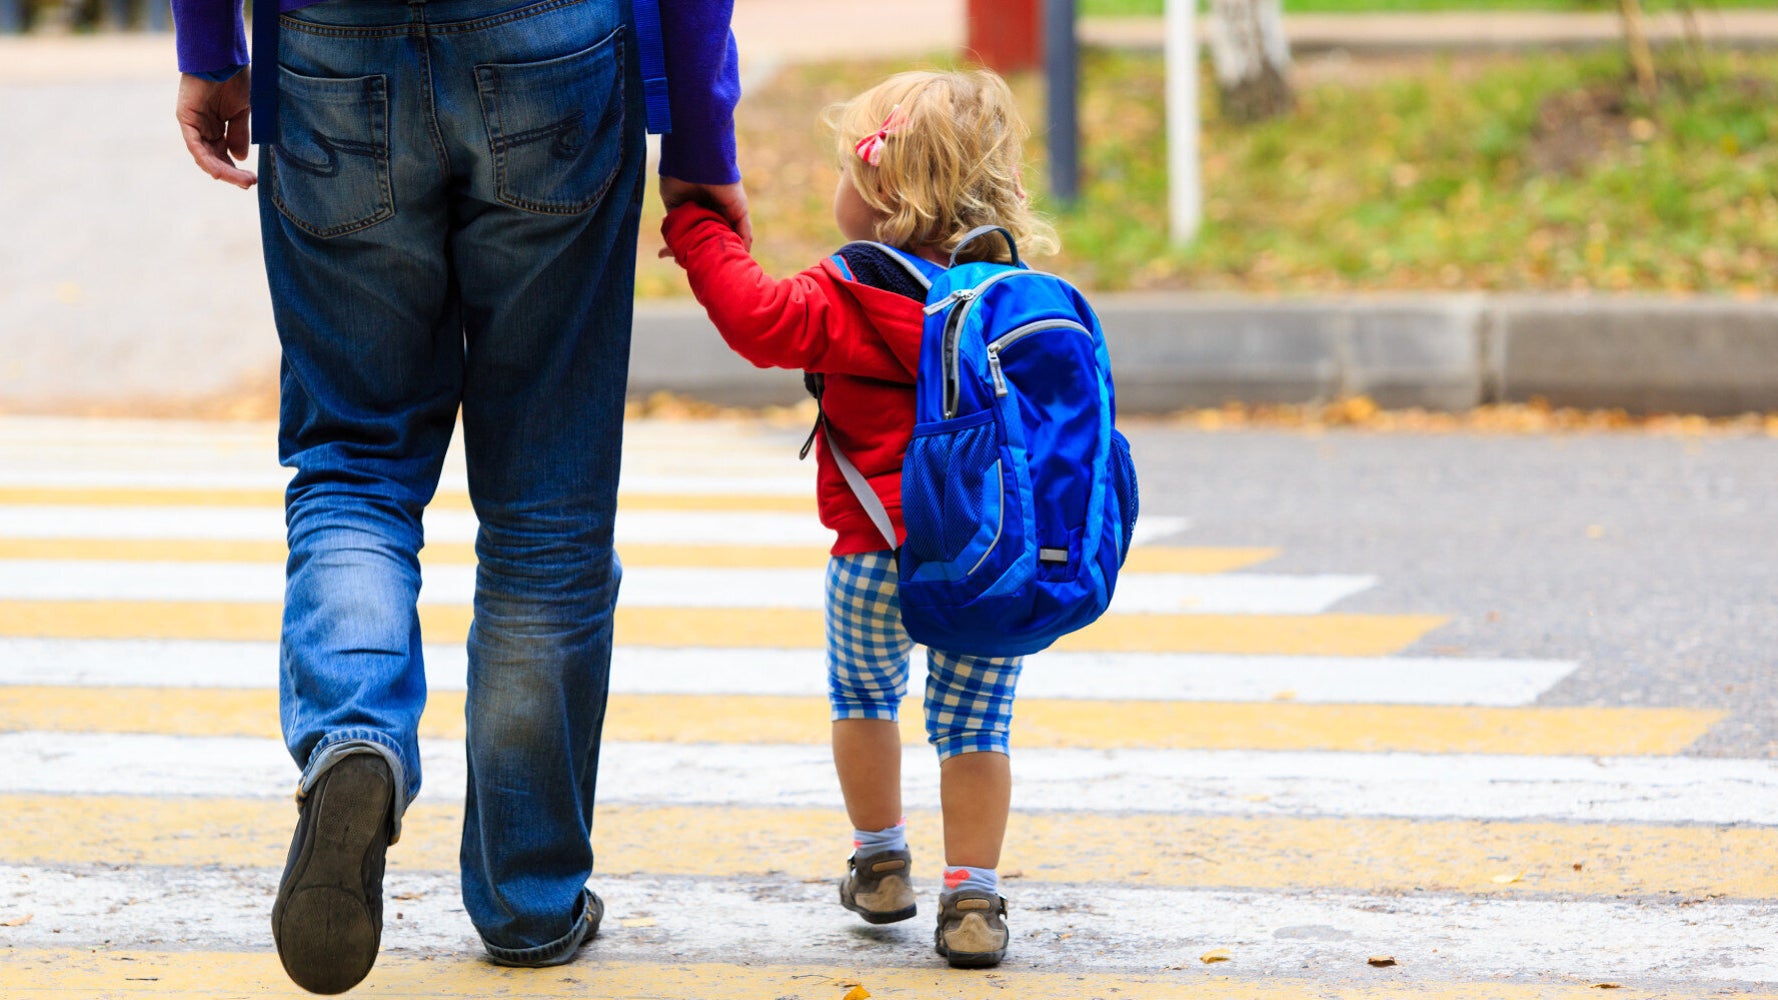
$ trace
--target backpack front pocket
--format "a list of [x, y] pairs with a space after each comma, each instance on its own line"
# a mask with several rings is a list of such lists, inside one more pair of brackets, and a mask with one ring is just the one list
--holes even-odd
[[1009, 473], [992, 411], [983, 411], [960, 418], [916, 427], [904, 462], [903, 513], [907, 529], [906, 553], [919, 564], [914, 579], [962, 580], [984, 564], [1018, 515], [1010, 506], [1006, 478]]
[[567, 215], [585, 212], [598, 203], [616, 176], [622, 159], [624, 110], [623, 37], [621, 28], [592, 47], [566, 57], [531, 63], [478, 65], [475, 71], [493, 163], [495, 197], [502, 203], [532, 212]]
[[387, 77], [380, 75], [352, 78], [320, 78], [304, 76], [279, 67], [281, 138], [272, 148], [272, 200], [280, 212], [295, 225], [317, 237], [331, 238], [357, 232], [394, 216], [390, 182]]

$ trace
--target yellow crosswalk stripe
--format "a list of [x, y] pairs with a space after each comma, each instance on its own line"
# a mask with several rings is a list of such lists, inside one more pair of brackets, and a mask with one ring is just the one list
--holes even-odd
[[[1704, 735], [1725, 713], [1690, 709], [1548, 707], [1492, 707], [1026, 699], [1016, 704], [1013, 737], [1018, 747], [1204, 749], [1615, 756], [1676, 754]], [[0, 730], [142, 733], [163, 735], [277, 737], [277, 694], [270, 690], [0, 686]], [[679, 743], [818, 744], [829, 740], [827, 702], [820, 697], [628, 694], [611, 699], [604, 734], [606, 739]], [[458, 740], [464, 736], [463, 692], [433, 691], [421, 723], [422, 737]], [[904, 706], [902, 729], [909, 744], [925, 740], [917, 699]]]
[[[1433, 892], [1506, 897], [1654, 895], [1685, 898], [1762, 899], [1778, 896], [1778, 867], [1731, 862], [1778, 856], [1778, 829], [1768, 827], [1297, 817], [1186, 817], [1171, 813], [1115, 814], [1050, 812], [1013, 815], [1000, 870], [1022, 881], [1295, 891], [1319, 889], [1372, 893]], [[290, 800], [39, 795], [0, 795], [0, 863], [33, 865], [108, 864], [277, 868], [282, 865], [297, 812]], [[653, 806], [601, 803], [594, 838], [600, 872], [607, 875], [718, 876], [779, 872], [796, 879], [830, 876], [841, 866], [850, 829], [843, 810], [726, 806]], [[449, 872], [458, 864], [461, 807], [421, 803], [410, 808], [390, 861], [396, 868]], [[942, 858], [938, 816], [927, 810], [909, 812], [910, 838], [916, 857]]]
[[[281, 507], [285, 499], [282, 489], [145, 487], [0, 486], [0, 505], [114, 507]], [[619, 496], [619, 510], [652, 511], [723, 511], [815, 513], [813, 494], [756, 494], [625, 492]], [[447, 491], [437, 493], [430, 506], [443, 509], [466, 510], [472, 506], [466, 493]]]
[[[1351, 656], [1378, 656], [1398, 652], [1447, 620], [1444, 616], [1339, 614], [1303, 615], [1112, 615], [1057, 642], [1054, 649], [1087, 652], [1173, 652]], [[266, 603], [112, 601], [0, 601], [0, 636], [44, 638], [117, 638], [267, 641], [278, 638], [281, 606]], [[637, 647], [820, 648], [825, 644], [821, 610], [627, 607], [620, 604], [616, 613], [617, 642]], [[423, 638], [428, 643], [465, 642], [471, 617], [469, 606], [425, 605], [420, 610]]]
[[[0, 538], [0, 560], [82, 560], [257, 563], [283, 563], [288, 552], [284, 542], [240, 540], [70, 539]], [[827, 564], [828, 548], [818, 546], [624, 544], [618, 550], [626, 566], [690, 568], [818, 568]], [[1251, 547], [1138, 547], [1131, 550], [1124, 573], [1212, 574], [1236, 571], [1277, 557], [1278, 549]], [[422, 549], [421, 563], [444, 565], [473, 565], [476, 559], [470, 543], [433, 543]]]
[[[1191, 997], [1195, 1000], [1480, 1000], [1597, 1000], [1603, 994], [1591, 982], [1458, 982], [1413, 978], [1391, 973], [1341, 983], [1328, 979], [1244, 978], [1195, 968], [1155, 973], [1107, 972], [1039, 972], [1005, 968], [974, 975], [943, 969], [929, 956], [924, 968], [869, 961], [861, 967], [608, 961], [589, 954], [578, 963], [554, 969], [503, 969], [468, 953], [442, 958], [385, 953], [358, 992], [372, 996], [464, 1000], [498, 997], [508, 1000], [656, 1000], [689, 997], [777, 998], [781, 1000], [834, 1000], [860, 984], [874, 996], [961, 1000], [989, 993], [1028, 1000], [1079, 1000], [1096, 997]], [[311, 997], [290, 983], [272, 952], [159, 952], [82, 949], [14, 949], [0, 968], [0, 994], [22, 1000], [90, 1000], [94, 997], [151, 996], [160, 1000], [207, 1000], [248, 996], [294, 1000]], [[1612, 1000], [1652, 1000], [1674, 994], [1629, 986], [1608, 991]], [[1734, 992], [1743, 1000], [1775, 1000], [1778, 992]], [[885, 960], [905, 960], [903, 948], [884, 946]]]

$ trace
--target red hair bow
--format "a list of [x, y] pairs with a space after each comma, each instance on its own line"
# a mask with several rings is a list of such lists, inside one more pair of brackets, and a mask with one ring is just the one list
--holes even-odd
[[898, 105], [893, 108], [881, 128], [876, 132], [865, 137], [855, 144], [855, 153], [867, 164], [874, 167], [879, 165], [884, 145], [887, 138], [904, 127], [907, 122], [907, 115], [899, 110]]

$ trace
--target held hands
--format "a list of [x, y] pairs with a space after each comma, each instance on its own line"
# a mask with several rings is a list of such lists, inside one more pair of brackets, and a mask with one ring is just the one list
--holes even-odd
[[243, 69], [225, 82], [217, 83], [189, 74], [181, 75], [176, 102], [176, 115], [188, 150], [197, 166], [210, 176], [245, 190], [257, 183], [255, 173], [236, 167], [231, 160], [245, 160], [249, 152], [249, 70]]
[[[692, 203], [701, 204], [722, 215], [740, 237], [745, 247], [750, 250], [753, 240], [753, 236], [746, 194], [742, 183], [717, 185], [693, 183], [662, 174], [659, 178], [659, 188], [664, 207], [669, 212], [681, 204]], [[657, 255], [662, 258], [671, 257], [671, 251], [663, 247]]]

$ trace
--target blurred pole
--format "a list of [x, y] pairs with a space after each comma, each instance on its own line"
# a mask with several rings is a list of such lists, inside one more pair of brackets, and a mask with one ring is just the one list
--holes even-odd
[[1202, 190], [1199, 157], [1200, 120], [1199, 109], [1199, 49], [1195, 20], [1197, 0], [1166, 0], [1164, 17], [1166, 98], [1170, 238], [1175, 245], [1188, 245], [1197, 237], [1202, 221]]
[[1045, 0], [1045, 39], [1044, 52], [1046, 65], [1048, 142], [1052, 195], [1064, 206], [1071, 206], [1078, 197], [1079, 180], [1077, 100], [1078, 92], [1078, 54], [1075, 33], [1075, 0]]
[[23, 0], [0, 0], [0, 33], [14, 33], [21, 32], [24, 28], [24, 19]]
[[165, 32], [171, 30], [170, 0], [146, 0], [146, 5], [144, 26], [149, 32]]
[[132, 27], [132, 5], [131, 0], [103, 0], [104, 15], [103, 26], [112, 30], [127, 30]]

